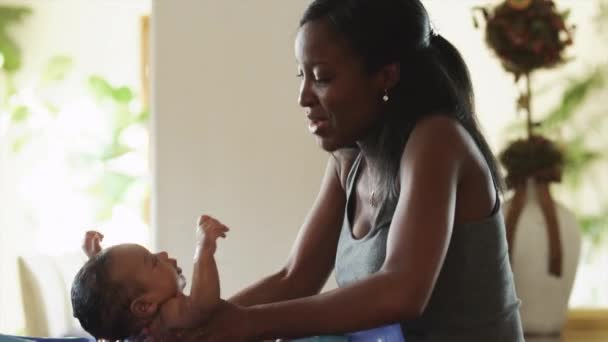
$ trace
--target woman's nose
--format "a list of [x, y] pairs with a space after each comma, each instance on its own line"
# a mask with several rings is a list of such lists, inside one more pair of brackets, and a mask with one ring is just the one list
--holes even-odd
[[313, 92], [312, 91], [310, 83], [305, 77], [301, 81], [298, 97], [298, 102], [301, 107], [305, 108], [309, 108], [313, 106], [315, 102], [315, 96]]
[[163, 259], [168, 259], [168, 253], [165, 251], [160, 252], [158, 253], [159, 257], [161, 257]]

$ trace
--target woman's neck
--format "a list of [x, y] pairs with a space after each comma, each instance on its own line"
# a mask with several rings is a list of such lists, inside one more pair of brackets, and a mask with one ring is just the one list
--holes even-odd
[[378, 139], [377, 135], [369, 136], [365, 139], [357, 142], [357, 145], [359, 148], [361, 156], [362, 167], [363, 167], [362, 171], [367, 174], [368, 178], [375, 187], [377, 187], [380, 176], [379, 174], [380, 172], [381, 158], [378, 152]]
[[380, 158], [378, 149], [380, 136], [382, 129], [382, 125], [379, 123], [372, 127], [369, 131], [363, 138], [359, 139], [356, 143], [358, 147], [363, 158], [368, 166], [372, 166], [378, 163]]

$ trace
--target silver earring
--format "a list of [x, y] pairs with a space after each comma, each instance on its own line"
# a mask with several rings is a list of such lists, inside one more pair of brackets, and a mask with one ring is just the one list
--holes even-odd
[[384, 94], [382, 98], [383, 102], [386, 102], [384, 103], [388, 102], [389, 98], [388, 94], [388, 90], [386, 90], [385, 89]]

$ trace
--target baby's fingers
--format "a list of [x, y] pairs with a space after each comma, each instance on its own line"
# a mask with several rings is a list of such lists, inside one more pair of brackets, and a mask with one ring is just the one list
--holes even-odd
[[89, 258], [97, 254], [101, 249], [100, 243], [103, 239], [104, 235], [96, 231], [87, 231], [85, 234], [84, 240], [82, 245], [82, 249]]
[[104, 235], [97, 231], [87, 231], [85, 234], [85, 240], [89, 241], [96, 240], [96, 239], [100, 241], [103, 240], [104, 236]]
[[200, 226], [204, 224], [204, 223], [214, 219], [211, 216], [207, 215], [200, 215], [198, 219], [197, 225]]
[[201, 215], [199, 218], [198, 222], [198, 226], [204, 229], [207, 229], [212, 228], [219, 225], [222, 225], [218, 220], [210, 216], [206, 215]]
[[213, 227], [212, 228], [212, 233], [218, 236], [225, 238], [226, 236], [226, 234], [229, 230], [230, 229], [226, 226], [222, 224], [220, 224]]

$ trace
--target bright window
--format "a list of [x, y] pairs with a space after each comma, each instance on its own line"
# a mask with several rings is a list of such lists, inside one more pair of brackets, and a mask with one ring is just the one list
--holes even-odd
[[[104, 232], [106, 245], [127, 241], [149, 245], [149, 210], [150, 184], [148, 164], [148, 113], [142, 89], [142, 16], [149, 12], [149, 0], [123, 2], [56, 1], [13, 1], [10, 7], [0, 7], [4, 14], [1, 29], [9, 33], [1, 42], [0, 109], [0, 244], [0, 331], [4, 333], [21, 333], [24, 326], [19, 284], [15, 265], [17, 257], [35, 254], [51, 258], [66, 255], [78, 255], [84, 231], [95, 228]], [[21, 50], [11, 49], [10, 43], [15, 44]]]

